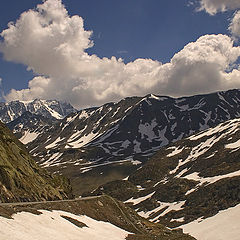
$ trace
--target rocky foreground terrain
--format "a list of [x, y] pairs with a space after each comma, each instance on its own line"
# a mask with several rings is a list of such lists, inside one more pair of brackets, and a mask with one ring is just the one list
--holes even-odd
[[162, 223], [170, 227], [184, 226], [184, 225], [197, 220], [200, 222], [204, 219], [217, 215], [221, 211], [240, 206], [240, 119], [235, 119], [220, 124], [217, 126], [176, 142], [165, 147], [160, 150], [146, 163], [132, 174], [125, 179], [110, 182], [101, 186], [91, 193], [86, 193], [86, 195], [95, 195], [108, 194], [124, 202], [133, 208], [142, 216], [153, 222]]
[[53, 239], [80, 239], [103, 240], [107, 239], [120, 240], [153, 240], [157, 239], [170, 240], [176, 239], [183, 240], [192, 240], [196, 238], [182, 233], [181, 229], [171, 230], [160, 224], [152, 223], [136, 214], [133, 210], [127, 207], [122, 203], [108, 196], [102, 196], [98, 198], [58, 202], [17, 205], [10, 205], [4, 206], [0, 205], [0, 235], [6, 239], [32, 239], [33, 235], [35, 239], [40, 239], [44, 240]]

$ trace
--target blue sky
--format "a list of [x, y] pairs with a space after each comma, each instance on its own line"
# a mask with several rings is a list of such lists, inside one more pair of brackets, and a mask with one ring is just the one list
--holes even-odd
[[[93, 32], [91, 39], [94, 43], [94, 46], [85, 50], [90, 55], [96, 54], [100, 58], [105, 57], [110, 58], [114, 56], [123, 58], [124, 63], [129, 63], [139, 58], [156, 60], [163, 63], [168, 63], [174, 55], [183, 49], [189, 42], [194, 42], [200, 37], [209, 34], [224, 34], [229, 35], [228, 26], [236, 9], [218, 13], [212, 16], [205, 11], [196, 11], [196, 7], [200, 5], [198, 1], [194, 4], [189, 4], [190, 0], [170, 0], [166, 1], [158, 0], [123, 0], [119, 1], [103, 0], [62, 0], [68, 12], [69, 16], [77, 15], [83, 18], [84, 22], [84, 29]], [[29, 82], [35, 75], [46, 75], [45, 73], [28, 71], [25, 61], [17, 65], [14, 61], [8, 62], [3, 59], [3, 54], [1, 54], [0, 65], [0, 76], [2, 79], [3, 88], [6, 95], [12, 88], [19, 90], [27, 88]], [[22, 12], [32, 9], [43, 2], [39, 0], [9, 0], [1, 3], [0, 14], [0, 32], [7, 28], [8, 22], [17, 20]], [[111, 100], [109, 97], [105, 100]], [[94, 102], [89, 104], [97, 104]]]

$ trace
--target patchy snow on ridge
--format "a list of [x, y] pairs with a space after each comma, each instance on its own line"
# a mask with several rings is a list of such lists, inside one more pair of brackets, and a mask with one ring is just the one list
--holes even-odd
[[220, 124], [216, 127], [210, 129], [200, 133], [196, 135], [190, 136], [188, 139], [195, 141], [196, 140], [200, 139], [200, 138], [213, 135], [217, 133], [223, 133], [221, 132], [226, 131], [225, 135], [235, 134], [234, 133], [235, 131], [239, 129], [240, 123], [240, 119], [234, 119], [227, 122], [227, 123], [225, 122], [221, 124]]
[[150, 211], [146, 212], [142, 211], [137, 213], [141, 216], [145, 218], [149, 218], [152, 214], [156, 213], [162, 209], [166, 208], [163, 212], [152, 219], [148, 219], [153, 222], [157, 221], [160, 216], [164, 216], [166, 214], [171, 211], [178, 211], [182, 209], [182, 207], [185, 203], [185, 201], [175, 202], [171, 203], [163, 202], [158, 201], [159, 204], [160, 202], [160, 206]]
[[225, 148], [235, 149], [236, 148], [240, 148], [240, 138], [239, 140], [233, 143], [232, 143], [225, 145]]
[[135, 139], [133, 142], [134, 146], [134, 153], [141, 153], [141, 143], [139, 142]]
[[173, 149], [173, 151], [167, 155], [167, 157], [171, 157], [176, 155], [180, 153], [181, 153], [184, 148], [184, 147], [179, 149], [179, 147], [172, 147], [168, 149]]
[[76, 131], [76, 132], [71, 135], [73, 136], [70, 136], [67, 142], [70, 143], [74, 141], [76, 139], [81, 136], [82, 133], [86, 130], [87, 126], [87, 124], [82, 130]]
[[186, 176], [182, 177], [189, 180], [191, 180], [199, 181], [201, 183], [198, 185], [201, 185], [205, 183], [207, 183], [211, 184], [216, 182], [222, 179], [231, 177], [240, 176], [240, 170], [233, 172], [223, 175], [219, 175], [211, 177], [201, 177], [200, 178], [199, 173], [195, 172]]
[[[197, 158], [205, 153], [216, 143], [221, 139], [221, 136], [217, 138], [214, 137], [216, 136], [210, 137], [212, 138], [207, 139], [196, 146], [192, 148], [191, 152], [190, 153], [186, 159], [179, 159], [179, 162], [176, 168], [169, 172], [171, 174], [172, 174], [176, 173], [179, 168], [189, 162], [192, 161], [196, 160]], [[169, 157], [171, 157], [177, 154], [181, 153], [181, 152], [183, 149], [184, 148], [180, 149], [176, 148], [173, 152], [167, 155]], [[177, 177], [181, 177], [182, 174], [186, 172], [184, 168], [182, 173], [177, 175], [179, 176]]]
[[[9, 240], [68, 240], [77, 240], [81, 239], [98, 240], [124, 240], [130, 233], [111, 224], [107, 222], [98, 221], [91, 218], [87, 216], [80, 216], [72, 214], [67, 212], [61, 211], [51, 211], [41, 210], [42, 214], [36, 215], [29, 213], [23, 212], [13, 215], [13, 219], [7, 219], [0, 216], [0, 239]], [[78, 227], [61, 216], [69, 217], [78, 221], [85, 224], [88, 227]]]
[[159, 124], [157, 123], [156, 119], [154, 119], [150, 122], [152, 123], [139, 124], [139, 133], [141, 134], [141, 138], [144, 139], [145, 135], [147, 137], [148, 141], [152, 142], [153, 139], [156, 138], [156, 134], [155, 134], [153, 129]]
[[59, 143], [59, 141], [60, 143], [62, 139], [60, 138], [62, 137], [58, 137], [55, 141], [45, 147], [46, 149], [50, 149], [56, 147]]
[[43, 103], [45, 108], [47, 109], [52, 116], [53, 117], [57, 119], [61, 119], [64, 117], [57, 112], [48, 106], [47, 101], [42, 100]]
[[236, 206], [219, 212], [219, 213], [212, 217], [205, 219], [199, 219], [187, 224], [181, 226], [182, 229], [183, 227], [184, 233], [188, 233], [194, 237], [198, 240], [239, 240], [240, 232], [239, 224], [240, 220], [240, 204]]
[[[80, 169], [81, 173], [82, 173], [92, 170], [94, 168], [96, 168], [104, 166], [111, 165], [120, 164], [120, 165], [124, 163], [129, 162], [133, 165], [140, 165], [141, 163], [141, 162], [137, 160], [133, 160], [134, 159], [130, 158], [126, 159], [117, 161], [111, 161], [98, 164], [94, 164], [97, 163], [99, 161], [95, 161], [93, 165], [93, 163], [91, 161], [90, 163], [78, 164], [79, 165], [85, 165], [87, 164], [91, 166], [81, 167]], [[126, 180], [128, 179], [124, 179], [122, 180]], [[99, 160], [101, 160], [100, 158]]]
[[85, 135], [81, 137], [81, 138], [76, 141], [74, 141], [68, 142], [68, 146], [67, 144], [65, 148], [79, 148], [84, 146], [90, 142], [92, 140], [99, 134], [97, 133], [90, 132], [88, 135]]
[[131, 143], [129, 140], [124, 140], [126, 141], [122, 142], [121, 148], [124, 148], [125, 149], [129, 147]]
[[49, 167], [54, 165], [52, 164], [55, 164], [60, 161], [59, 158], [64, 154], [62, 153], [56, 152], [58, 153], [55, 153], [47, 160], [40, 164], [40, 166], [45, 167]]
[[124, 202], [125, 203], [133, 203], [133, 205], [139, 204], [141, 202], [146, 200], [147, 199], [151, 198], [152, 196], [155, 192], [154, 190], [154, 192], [142, 197], [135, 199], [131, 198]]

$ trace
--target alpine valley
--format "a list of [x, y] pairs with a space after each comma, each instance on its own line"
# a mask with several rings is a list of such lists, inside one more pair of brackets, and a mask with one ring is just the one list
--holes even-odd
[[[127, 206], [128, 211], [136, 212], [150, 224], [162, 224], [170, 228], [181, 227], [184, 231], [201, 240], [206, 235], [206, 239], [238, 239], [239, 234], [238, 225], [240, 206], [240, 107], [240, 90], [235, 89], [223, 92], [177, 98], [164, 96], [148, 95], [144, 97], [132, 97], [126, 98], [116, 103], [108, 103], [102, 106], [77, 111], [66, 103], [61, 111], [56, 108], [50, 108], [52, 101], [54, 106], [63, 106], [56, 101], [34, 100], [43, 103], [48, 103], [43, 113], [27, 108], [19, 114], [15, 113], [10, 116], [17, 116], [13, 121], [7, 120], [6, 114], [12, 111], [5, 111], [1, 117], [7, 125], [26, 146], [30, 153], [41, 167], [54, 174], [64, 175], [71, 179], [74, 195], [85, 197], [92, 196], [95, 202], [97, 195], [103, 203], [104, 197], [109, 196], [120, 204], [124, 202]], [[220, 234], [222, 238], [213, 238]], [[4, 108], [13, 104], [7, 103]], [[144, 237], [140, 239], [156, 239]], [[181, 239], [179, 235], [176, 239]]]
[[157, 151], [162, 147], [198, 132], [215, 126], [220, 123], [240, 116], [240, 90], [230, 90], [230, 91], [173, 99], [175, 98], [151, 95], [143, 97], [132, 97], [124, 99], [117, 103], [109, 103], [102, 106], [78, 111], [70, 114], [64, 118], [58, 120], [47, 117], [49, 114], [38, 116], [36, 111], [33, 113], [26, 113], [8, 124], [10, 128], [28, 148], [39, 164], [52, 172], [58, 172], [71, 178], [73, 185], [75, 194], [80, 195], [86, 191], [92, 191], [100, 185], [111, 181], [125, 178], [145, 162]]
[[190, 240], [195, 238], [188, 235], [183, 234], [181, 230], [171, 230], [160, 224], [155, 224], [150, 222], [146, 219], [142, 218], [133, 210], [117, 200], [109, 196], [92, 197], [81, 199], [74, 199], [69, 182], [66, 178], [55, 174], [51, 174], [37, 165], [28, 153], [25, 148], [4, 125], [0, 122], [0, 209], [0, 239], [13, 239], [17, 240], [28, 239], [83, 239], [102, 240], [110, 238], [115, 240], [132, 239], [136, 240], [147, 239], [172, 239]]

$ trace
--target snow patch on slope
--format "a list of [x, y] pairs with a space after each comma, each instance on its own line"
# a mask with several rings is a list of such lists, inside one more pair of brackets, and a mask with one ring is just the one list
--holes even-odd
[[186, 176], [182, 177], [189, 180], [191, 180], [199, 181], [201, 183], [198, 185], [201, 185], [205, 183], [213, 184], [214, 183], [222, 179], [231, 177], [240, 176], [240, 170], [237, 171], [223, 175], [219, 175], [211, 177], [201, 177], [200, 178], [199, 173], [195, 172]]
[[156, 138], [156, 134], [155, 134], [153, 129], [154, 129], [158, 124], [156, 120], [157, 119], [153, 119], [150, 123], [140, 124], [139, 125], [139, 132], [141, 135], [141, 139], [144, 139], [146, 137], [149, 142], [152, 142], [153, 139]]
[[225, 148], [235, 149], [236, 148], [240, 148], [240, 138], [239, 140], [233, 143], [232, 143], [225, 145]]
[[185, 225], [180, 226], [184, 229], [184, 233], [188, 233], [196, 238], [196, 239], [201, 240], [224, 240], [228, 239], [235, 240], [239, 240], [240, 232], [239, 224], [240, 218], [240, 204], [236, 206], [219, 212], [219, 213], [212, 217], [205, 219], [199, 219]]
[[240, 121], [239, 119], [233, 119], [235, 120], [231, 120], [226, 123], [219, 124], [218, 126], [205, 131], [199, 134], [191, 136], [187, 139], [189, 139], [194, 141], [199, 139], [203, 137], [210, 136], [219, 133], [219, 134], [223, 132], [224, 131], [226, 131], [225, 135], [227, 135], [234, 134], [236, 130], [238, 130], [239, 129]]
[[28, 143], [33, 141], [34, 140], [38, 137], [39, 133], [32, 132], [28, 131], [25, 131], [23, 136], [19, 139], [23, 144], [28, 144]]
[[65, 148], [80, 148], [86, 145], [87, 144], [92, 140], [98, 135], [98, 133], [94, 133], [92, 132], [87, 135], [85, 135], [76, 141], [74, 142], [69, 143], [69, 141]]
[[151, 198], [152, 196], [155, 192], [151, 193], [145, 196], [138, 198], [134, 199], [134, 198], [129, 199], [123, 203], [133, 203], [133, 205], [135, 205], [141, 203], [141, 202], [146, 200], [147, 199]]
[[158, 202], [160, 205], [160, 206], [150, 211], [146, 212], [142, 211], [137, 213], [141, 216], [145, 218], [149, 218], [152, 215], [156, 213], [162, 209], [166, 208], [163, 212], [152, 219], [149, 220], [153, 222], [157, 221], [160, 216], [164, 216], [166, 214], [171, 211], [178, 211], [182, 209], [182, 207], [185, 203], [185, 201], [175, 202], [171, 203], [163, 202], [158, 201]]
[[[1, 239], [8, 240], [34, 240], [77, 240], [82, 239], [101, 240], [105, 240], [109, 239], [114, 240], [124, 240], [130, 233], [115, 226], [109, 223], [95, 220], [87, 216], [80, 216], [72, 214], [67, 212], [61, 211], [51, 211], [41, 210], [42, 214], [36, 215], [30, 213], [22, 212], [14, 215], [12, 219], [7, 219], [0, 216], [0, 233]], [[70, 217], [88, 226], [86, 227], [78, 227], [62, 217], [63, 216]]]
[[59, 143], [61, 141], [61, 137], [58, 137], [55, 141], [45, 147], [46, 149], [50, 149], [56, 147]]

